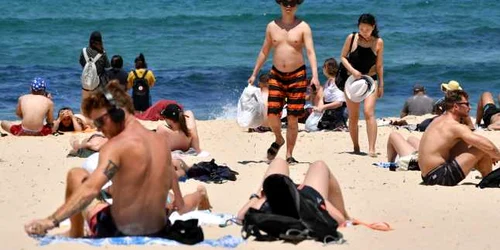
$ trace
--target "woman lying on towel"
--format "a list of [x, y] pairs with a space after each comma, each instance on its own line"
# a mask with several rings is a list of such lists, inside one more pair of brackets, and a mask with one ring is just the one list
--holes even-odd
[[165, 109], [161, 111], [161, 116], [166, 120], [166, 125], [158, 125], [156, 132], [167, 137], [170, 143], [170, 147], [172, 151], [177, 150], [187, 151], [191, 148], [194, 148], [197, 154], [201, 153], [200, 143], [197, 130], [195, 118], [193, 112], [188, 110], [184, 111], [179, 105], [175, 104], [169, 104]]

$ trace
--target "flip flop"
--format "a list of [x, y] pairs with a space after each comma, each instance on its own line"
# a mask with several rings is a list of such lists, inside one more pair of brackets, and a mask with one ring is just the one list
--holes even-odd
[[299, 163], [296, 159], [292, 157], [288, 157], [286, 160], [286, 161], [289, 165], [293, 165]]
[[267, 159], [270, 160], [274, 160], [274, 159], [276, 156], [282, 145], [283, 147], [284, 143], [280, 145], [277, 143], [275, 142], [274, 141], [268, 149], [267, 152]]

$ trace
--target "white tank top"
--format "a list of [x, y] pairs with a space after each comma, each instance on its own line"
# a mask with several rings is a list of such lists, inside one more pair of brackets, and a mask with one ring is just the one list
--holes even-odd
[[345, 99], [344, 92], [343, 92], [338, 88], [333, 80], [327, 80], [327, 81], [324, 86], [324, 96], [323, 101], [329, 103], [336, 101], [346, 102], [345, 101]]

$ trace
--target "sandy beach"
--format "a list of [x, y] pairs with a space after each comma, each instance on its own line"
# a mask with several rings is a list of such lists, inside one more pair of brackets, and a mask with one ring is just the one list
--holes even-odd
[[[398, 128], [386, 126], [379, 127], [376, 149], [379, 154], [377, 158], [348, 154], [353, 149], [348, 132], [300, 132], [294, 154], [301, 163], [290, 167], [292, 180], [299, 182], [307, 169], [307, 163], [323, 159], [340, 182], [348, 211], [352, 217], [368, 222], [388, 222], [395, 230], [388, 232], [375, 231], [362, 226], [353, 226], [340, 229], [347, 243], [328, 247], [338, 249], [498, 249], [500, 238], [495, 237], [500, 231], [500, 197], [498, 189], [478, 189], [474, 185], [480, 181], [478, 171], [473, 171], [458, 187], [422, 186], [420, 172], [394, 172], [371, 165], [375, 162], [386, 161], [386, 145], [388, 134]], [[23, 224], [30, 220], [47, 216], [63, 203], [66, 173], [70, 168], [81, 166], [85, 159], [65, 157], [70, 149], [69, 140], [73, 135], [83, 139], [88, 133], [67, 133], [59, 136], [37, 137], [21, 137], [9, 136], [0, 138], [0, 209], [2, 249], [37, 249], [37, 241], [24, 234]], [[272, 133], [247, 133], [232, 120], [213, 120], [197, 122], [203, 150], [210, 152], [211, 156], [204, 158], [189, 156], [185, 158], [189, 164], [214, 158], [217, 163], [225, 163], [239, 174], [237, 182], [206, 185], [215, 212], [235, 214], [257, 188], [266, 169], [265, 153], [273, 139]], [[295, 245], [278, 242], [256, 242], [251, 239], [237, 248], [242, 249], [320, 248], [322, 243], [307, 241]], [[241, 227], [235, 225], [224, 228], [204, 226], [205, 239], [213, 239], [229, 234], [239, 236]], [[87, 244], [54, 244], [43, 249], [89, 249]], [[360, 140], [362, 152], [368, 150], [365, 123], [360, 121]], [[500, 147], [500, 132], [478, 131], [496, 144]], [[190, 180], [180, 185], [183, 193], [193, 191], [200, 182]], [[405, 136], [411, 134], [421, 138], [422, 133], [399, 129]], [[415, 124], [423, 118], [408, 117], [407, 122]], [[283, 147], [277, 156], [284, 157], [285, 151]], [[156, 123], [150, 122], [145, 125], [153, 129]], [[141, 249], [145, 246], [133, 246], [126, 249]], [[107, 245], [106, 249], [117, 249], [121, 247]], [[174, 247], [180, 249], [188, 247]]]

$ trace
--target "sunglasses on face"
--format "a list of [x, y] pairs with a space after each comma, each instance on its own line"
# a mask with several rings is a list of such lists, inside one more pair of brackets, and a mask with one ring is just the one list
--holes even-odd
[[106, 113], [95, 119], [94, 120], [93, 122], [95, 127], [98, 129], [102, 128], [102, 127], [104, 124], [104, 119], [106, 115], [107, 117], [108, 113], [107, 111]]
[[466, 105], [466, 106], [470, 107], [470, 102], [457, 102], [456, 104], [462, 105]]
[[292, 8], [296, 6], [297, 5], [297, 1], [295, 0], [281, 0], [281, 4], [286, 7], [292, 7]]

